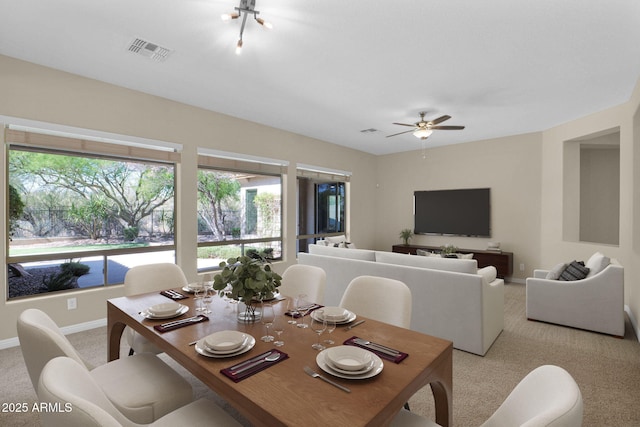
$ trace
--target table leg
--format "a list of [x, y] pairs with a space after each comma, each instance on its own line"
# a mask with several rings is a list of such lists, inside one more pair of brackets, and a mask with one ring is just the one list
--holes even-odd
[[120, 356], [120, 343], [122, 335], [126, 325], [123, 323], [115, 319], [114, 308], [108, 303], [107, 314], [107, 336], [108, 340], [107, 347], [107, 361], [109, 362], [118, 359]]
[[436, 422], [439, 426], [448, 427], [452, 425], [453, 408], [452, 405], [452, 354], [449, 355], [437, 370], [437, 378], [433, 381], [430, 384], [434, 398], [436, 417]]

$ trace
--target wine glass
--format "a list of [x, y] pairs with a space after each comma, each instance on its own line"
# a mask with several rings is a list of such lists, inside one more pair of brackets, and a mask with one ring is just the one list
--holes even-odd
[[330, 334], [334, 331], [336, 327], [336, 323], [335, 320], [326, 320], [326, 330], [329, 336], [326, 340], [324, 340], [325, 343], [331, 345], [335, 343], [331, 338], [330, 339]]
[[322, 333], [326, 330], [327, 326], [326, 320], [324, 320], [323, 311], [318, 309], [311, 317], [311, 325], [310, 327], [318, 336], [317, 342], [311, 345], [313, 348], [319, 351], [325, 349], [326, 347], [320, 343], [320, 337]]
[[273, 328], [274, 332], [277, 336], [277, 338], [274, 342], [274, 346], [280, 347], [284, 345], [284, 341], [282, 340], [281, 336], [284, 331], [284, 325], [286, 324], [283, 317], [276, 317], [274, 321]]
[[304, 294], [299, 294], [296, 304], [296, 313], [299, 320], [296, 326], [300, 328], [308, 328], [309, 326], [304, 316], [309, 312], [309, 305], [306, 299], [308, 295]]
[[211, 285], [210, 285], [205, 282], [203, 287], [202, 300], [202, 312], [205, 314], [209, 314], [213, 312], [210, 308], [213, 299], [214, 291]]
[[273, 324], [275, 320], [275, 316], [273, 307], [274, 306], [270, 303], [261, 302], [262, 313], [261, 322], [265, 326], [266, 330], [266, 334], [260, 339], [265, 342], [270, 342], [274, 341], [275, 337], [269, 334], [269, 329]]
[[287, 322], [288, 324], [292, 324], [293, 325], [297, 324], [297, 320], [296, 318], [299, 314], [297, 310], [297, 298], [293, 298], [289, 297], [287, 299], [287, 305], [286, 312], [290, 314], [290, 318]]
[[203, 302], [205, 292], [205, 288], [203, 287], [197, 286], [194, 290], [194, 294], [195, 310], [196, 312], [200, 312], [204, 311]]

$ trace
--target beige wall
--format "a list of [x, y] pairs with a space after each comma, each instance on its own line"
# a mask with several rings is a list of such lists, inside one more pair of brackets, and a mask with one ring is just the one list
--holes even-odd
[[[443, 147], [426, 149], [424, 159], [421, 150], [377, 157], [377, 183], [376, 250], [391, 250], [391, 245], [402, 243], [398, 235], [401, 229], [413, 227], [413, 191], [470, 188], [491, 188], [491, 238], [452, 237], [419, 235], [412, 238], [411, 244], [435, 246], [450, 244], [467, 249], [486, 249], [489, 241], [500, 242], [502, 250], [514, 253], [514, 278], [523, 280], [536, 268], [540, 267], [540, 250], [539, 243], [540, 227], [541, 133], [528, 134]], [[520, 270], [521, 263], [525, 268]]]
[[[470, 249], [484, 249], [488, 241], [499, 241], [504, 249], [514, 253], [514, 277], [521, 282], [534, 268], [548, 267], [566, 259], [585, 259], [597, 249], [619, 259], [625, 267], [626, 302], [635, 318], [640, 314], [640, 286], [637, 282], [640, 245], [640, 231], [632, 219], [640, 217], [640, 195], [633, 181], [640, 182], [633, 167], [640, 162], [640, 112], [640, 89], [636, 89], [629, 103], [541, 132], [430, 149], [423, 160], [420, 150], [378, 157], [309, 138], [61, 72], [0, 56], [0, 115], [184, 144], [183, 161], [179, 171], [178, 261], [191, 280], [195, 278], [195, 168], [196, 146], [286, 160], [290, 162], [288, 177], [285, 181], [285, 217], [286, 261], [277, 267], [280, 271], [295, 260], [295, 201], [295, 162], [353, 171], [350, 196], [351, 216], [351, 240], [360, 247], [387, 250], [400, 241], [398, 234], [402, 228], [412, 227], [412, 194], [414, 190], [473, 187], [492, 187], [492, 239], [419, 236], [411, 242], [418, 244], [439, 245], [447, 243]], [[563, 218], [563, 141], [615, 127], [620, 127], [620, 245], [616, 247], [563, 241]], [[70, 325], [104, 318], [105, 299], [122, 294], [121, 286], [104, 289], [83, 290], [72, 293], [78, 298], [78, 310], [66, 311], [66, 294], [8, 302], [0, 298], [0, 342], [15, 337], [15, 320], [19, 312], [28, 307], [38, 307], [50, 313], [60, 325]], [[6, 278], [0, 279], [0, 290], [6, 295]], [[3, 157], [0, 172], [5, 177], [5, 162]]]
[[[11, 117], [175, 143], [183, 145], [182, 162], [178, 171], [179, 214], [177, 220], [177, 252], [178, 262], [192, 281], [197, 277], [196, 270], [196, 155], [198, 146], [225, 151], [284, 160], [289, 162], [289, 173], [285, 179], [285, 205], [283, 211], [285, 218], [285, 262], [275, 266], [280, 271], [295, 261], [295, 214], [296, 210], [295, 173], [296, 162], [353, 172], [350, 188], [351, 215], [359, 220], [351, 222], [350, 237], [366, 246], [373, 245], [373, 192], [370, 185], [374, 180], [374, 156], [328, 143], [133, 91], [6, 57], [0, 55], [0, 116]], [[78, 299], [78, 308], [69, 312], [66, 308], [66, 300], [70, 293], [6, 302], [0, 297], [0, 341], [15, 337], [15, 324], [18, 313], [28, 307], [37, 307], [46, 311], [62, 326], [94, 321], [106, 317], [105, 299], [122, 295], [122, 286], [75, 291], [72, 295]], [[0, 292], [6, 296], [6, 272], [0, 280]], [[4, 154], [3, 150], [0, 171], [4, 183], [6, 175]], [[5, 241], [4, 227], [1, 227], [0, 241]], [[6, 195], [4, 185], [1, 191], [3, 199]], [[2, 222], [7, 221], [2, 208]], [[5, 247], [0, 250], [4, 258]]]

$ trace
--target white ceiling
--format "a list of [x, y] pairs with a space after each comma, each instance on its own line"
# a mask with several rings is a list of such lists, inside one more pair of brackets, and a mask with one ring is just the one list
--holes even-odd
[[[543, 130], [628, 101], [640, 73], [640, 0], [376, 0], [255, 0], [259, 16], [274, 24], [274, 30], [266, 30], [251, 19], [247, 20], [242, 56], [234, 53], [241, 21], [222, 22], [219, 15], [234, 11], [240, 0], [0, 0], [0, 54], [39, 64], [379, 155], [421, 148], [421, 144], [411, 133], [390, 138], [384, 136], [407, 130], [391, 122], [416, 123], [419, 111], [427, 111], [427, 120], [447, 114], [453, 117], [444, 125], [466, 125], [463, 131], [436, 131], [426, 142], [430, 147]], [[165, 62], [157, 62], [126, 50], [136, 37], [173, 50]], [[373, 127], [379, 132], [361, 133]]]

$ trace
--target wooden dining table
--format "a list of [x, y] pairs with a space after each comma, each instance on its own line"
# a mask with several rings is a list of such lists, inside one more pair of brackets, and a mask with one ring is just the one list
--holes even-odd
[[[333, 376], [321, 370], [316, 361], [319, 352], [310, 346], [318, 339], [313, 331], [286, 324], [281, 338], [285, 343], [280, 349], [290, 357], [236, 383], [220, 372], [224, 369], [274, 348], [274, 344], [260, 339], [265, 333], [265, 326], [260, 323], [242, 323], [237, 320], [237, 311], [240, 305], [215, 296], [211, 306], [213, 312], [207, 315], [209, 320], [162, 333], [152, 327], [169, 321], [147, 319], [140, 314], [150, 306], [171, 301], [157, 291], [139, 295], [115, 298], [107, 301], [108, 333], [108, 361], [120, 358], [121, 338], [125, 326], [129, 326], [154, 344], [214, 391], [255, 426], [309, 426], [314, 425], [347, 426], [387, 426], [411, 396], [427, 385], [431, 386], [435, 404], [436, 422], [443, 427], [452, 426], [452, 342], [357, 315], [357, 319], [366, 321], [350, 330], [346, 330], [346, 325], [338, 325], [334, 332], [322, 335], [322, 341], [330, 337], [338, 345], [355, 336], [393, 348], [409, 355], [399, 363], [385, 360], [382, 371], [372, 378], [355, 380]], [[200, 355], [190, 343], [222, 330], [240, 331], [255, 337], [256, 345], [246, 353], [228, 358], [213, 358]], [[349, 393], [308, 375], [302, 370], [306, 366], [348, 388]], [[175, 290], [190, 297], [176, 301], [189, 307], [189, 311], [179, 318], [195, 316], [194, 297], [177, 287]], [[285, 315], [287, 305], [286, 300], [275, 299], [273, 303], [275, 314], [285, 322], [292, 317]]]

